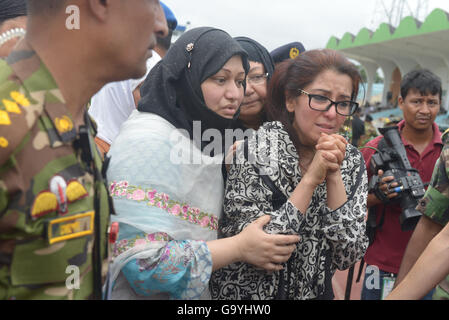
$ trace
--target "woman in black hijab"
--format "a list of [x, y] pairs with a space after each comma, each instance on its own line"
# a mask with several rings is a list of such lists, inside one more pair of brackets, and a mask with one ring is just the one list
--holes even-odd
[[[172, 47], [159, 65], [155, 66], [141, 88], [142, 99], [138, 107], [139, 111], [157, 114], [178, 128], [186, 130], [193, 139], [193, 123], [201, 120], [201, 134], [210, 129], [218, 129], [223, 136], [225, 129], [232, 129], [236, 124], [234, 117], [239, 105], [232, 115], [224, 117], [219, 113], [213, 111], [206, 105], [201, 87], [202, 83], [219, 71], [222, 66], [233, 56], [237, 55], [241, 56], [245, 73], [242, 79], [242, 88], [246, 86], [245, 79], [249, 67], [246, 53], [236, 41], [230, 41], [228, 34], [221, 30], [203, 27], [191, 30], [184, 34]], [[201, 146], [202, 151], [207, 144], [207, 141], [202, 141]]]
[[120, 234], [115, 246], [113, 262], [111, 266], [112, 299], [210, 299], [208, 287], [211, 272], [235, 261], [244, 261], [269, 270], [277, 270], [277, 264], [288, 259], [298, 238], [294, 236], [268, 235], [263, 230], [263, 225], [269, 221], [269, 217], [263, 217], [234, 237], [217, 240], [218, 221], [222, 211], [224, 192], [221, 168], [223, 153], [222, 143], [225, 130], [233, 127], [235, 114], [243, 100], [245, 79], [248, 70], [246, 53], [237, 42], [222, 30], [204, 27], [190, 30], [181, 36], [164, 57], [151, 71], [141, 90], [142, 98], [137, 109], [123, 125], [108, 154], [110, 161], [107, 177], [116, 213], [112, 220], [120, 223]]
[[245, 37], [236, 37], [235, 40], [237, 40], [242, 47], [248, 54], [250, 69], [247, 78], [247, 85], [245, 93], [245, 98], [242, 104], [239, 117], [239, 121], [244, 128], [251, 128], [256, 130], [267, 120], [264, 109], [264, 105], [267, 94], [268, 83], [274, 71], [274, 63], [272, 58], [267, 49], [255, 40]]

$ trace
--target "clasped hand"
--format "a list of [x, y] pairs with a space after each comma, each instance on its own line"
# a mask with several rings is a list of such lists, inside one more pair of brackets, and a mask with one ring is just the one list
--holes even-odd
[[316, 148], [316, 152], [311, 164], [306, 174], [307, 174], [312, 181], [317, 185], [322, 183], [327, 179], [331, 179], [340, 175], [340, 167], [345, 157], [347, 142], [343, 137], [337, 134], [328, 135], [324, 133], [322, 133], [320, 138], [317, 143]]

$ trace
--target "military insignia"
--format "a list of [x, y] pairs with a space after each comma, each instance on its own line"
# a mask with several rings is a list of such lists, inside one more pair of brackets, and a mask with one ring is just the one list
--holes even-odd
[[2, 101], [4, 106], [5, 106], [7, 112], [12, 113], [20, 114], [22, 113], [17, 103], [9, 100], [3, 99]]
[[0, 137], [0, 147], [3, 148], [7, 148], [9, 144], [8, 140], [6, 138], [2, 137]]
[[63, 134], [64, 133], [70, 132], [73, 128], [74, 126], [72, 121], [68, 116], [64, 116], [60, 118], [55, 118], [55, 125], [59, 133]]
[[295, 59], [298, 55], [299, 57], [300, 52], [299, 51], [296, 47], [292, 47], [294, 48], [291, 48], [289, 55], [291, 59]]
[[94, 218], [95, 214], [93, 210], [89, 212], [75, 215], [70, 217], [54, 219], [47, 222], [46, 231], [46, 236], [50, 245], [60, 242], [68, 240], [82, 237], [88, 235], [93, 234], [94, 226]]
[[[68, 205], [83, 198], [88, 196], [88, 192], [86, 189], [78, 180], [74, 179], [67, 183], [63, 177], [59, 175], [54, 175], [49, 182], [49, 189], [43, 191], [36, 197], [31, 210], [31, 215], [33, 220], [43, 216], [49, 213], [57, 211], [59, 215], [64, 215], [68, 213]], [[2, 141], [0, 136], [0, 138], [0, 148]]]
[[68, 184], [66, 192], [69, 203], [71, 203], [88, 196], [88, 193], [84, 186], [76, 180], [71, 180]]
[[67, 184], [64, 178], [58, 175], [56, 175], [50, 180], [49, 185], [50, 190], [56, 197], [58, 204], [58, 210], [59, 214], [63, 215], [67, 213], [68, 211], [68, 205], [67, 188]]
[[51, 212], [53, 212], [57, 210], [58, 206], [58, 200], [56, 196], [52, 193], [48, 191], [43, 191], [36, 197], [34, 202], [32, 206], [31, 213], [32, 219], [36, 219]]
[[10, 94], [11, 98], [17, 103], [24, 107], [26, 107], [30, 106], [30, 102], [29, 101], [24, 95], [17, 91], [12, 91]]
[[0, 111], [0, 125], [11, 125], [11, 121], [7, 111], [1, 110]]

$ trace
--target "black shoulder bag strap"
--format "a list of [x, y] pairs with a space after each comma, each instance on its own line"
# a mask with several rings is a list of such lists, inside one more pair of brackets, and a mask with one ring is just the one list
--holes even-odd
[[[366, 233], [369, 240], [369, 247], [374, 242], [376, 231], [381, 229], [384, 222], [386, 209], [384, 204], [383, 206], [381, 217], [378, 225], [377, 222], [377, 210], [378, 206], [375, 206], [368, 208], [368, 215], [366, 225]], [[357, 284], [360, 280], [364, 267], [365, 261], [363, 257], [362, 259], [359, 268], [357, 278], [356, 280]], [[378, 149], [381, 149], [387, 146], [384, 138], [383, 137], [378, 144]]]
[[[91, 170], [94, 177], [94, 208], [95, 212], [94, 221], [94, 244], [92, 252], [93, 274], [93, 298], [97, 300], [103, 300], [102, 287], [102, 271], [101, 242], [101, 235], [100, 196], [98, 189], [95, 183], [99, 182], [105, 184], [106, 190], [108, 190], [105, 180], [105, 173], [110, 159], [107, 159], [106, 163], [101, 172], [97, 166], [96, 166], [93, 153], [97, 151], [91, 149], [95, 147], [95, 143], [90, 136], [90, 130], [96, 130], [87, 112], [85, 112], [84, 117], [85, 121], [85, 125], [80, 127], [79, 135], [79, 139], [77, 142], [78, 148], [80, 148], [82, 152], [81, 156], [83, 161], [86, 163], [87, 168]], [[112, 200], [108, 194], [109, 213], [114, 212]]]
[[[255, 171], [272, 192], [272, 202], [273, 210], [277, 210], [283, 205], [287, 202], [288, 198], [285, 196], [268, 176], [263, 174], [260, 174], [260, 170], [257, 166], [253, 166]], [[248, 139], [245, 139], [244, 146], [244, 155], [246, 160], [248, 160], [249, 156]]]
[[[382, 228], [384, 222], [386, 209], [384, 204], [383, 207], [381, 218], [379, 222], [379, 224], [377, 224], [377, 214], [376, 214], [378, 206], [374, 206], [368, 209], [367, 230], [367, 235], [369, 239], [369, 245], [371, 245], [374, 241], [375, 235], [377, 230]], [[383, 138], [379, 141], [378, 146], [379, 151], [387, 146], [386, 142], [384, 138]]]

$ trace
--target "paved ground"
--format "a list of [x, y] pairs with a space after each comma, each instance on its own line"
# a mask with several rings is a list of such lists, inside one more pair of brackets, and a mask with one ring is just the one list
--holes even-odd
[[[345, 300], [345, 296], [347, 280], [348, 270], [342, 271], [337, 270], [332, 280], [335, 298], [334, 300]], [[361, 277], [360, 282], [356, 283], [357, 276], [359, 271], [359, 267], [360, 263], [357, 263], [354, 270], [353, 282], [352, 285], [350, 299], [348, 300], [360, 300], [361, 289], [364, 276], [364, 271]]]

